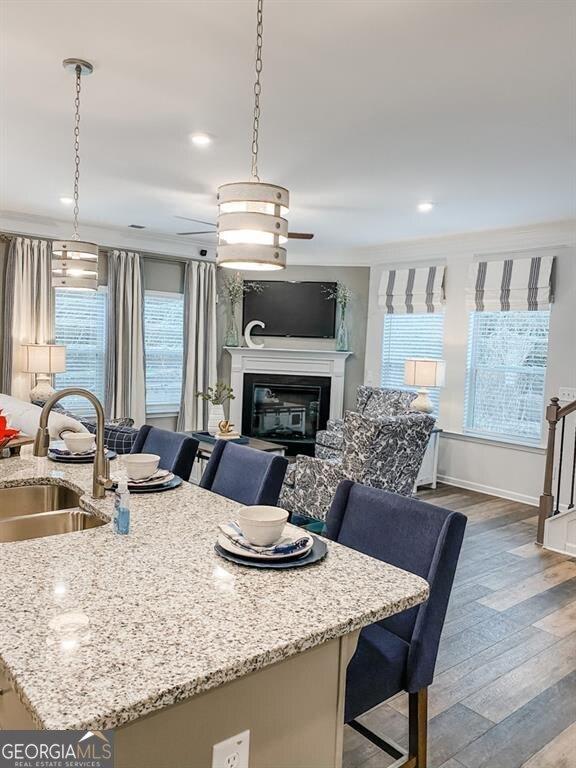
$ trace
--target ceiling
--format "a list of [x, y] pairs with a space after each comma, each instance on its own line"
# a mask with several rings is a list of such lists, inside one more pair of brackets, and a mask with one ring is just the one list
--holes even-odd
[[[319, 260], [332, 249], [358, 248], [391, 241], [557, 220], [576, 215], [576, 91], [576, 4], [567, 1], [431, 0], [266, 0], [260, 166], [262, 179], [283, 184], [291, 190], [290, 230], [316, 232], [314, 241], [290, 243], [290, 249], [318, 255]], [[220, 183], [247, 178], [250, 158], [255, 0], [68, 2], [20, 0], [3, 4], [0, 21], [2, 85], [1, 210], [57, 219], [72, 217], [58, 198], [71, 194], [73, 79], [60, 65], [64, 57], [83, 57], [94, 63], [95, 74], [83, 81], [81, 153], [81, 222], [104, 226], [146, 225], [144, 233], [170, 235], [195, 228], [175, 216], [215, 220], [215, 190]], [[191, 145], [188, 134], [202, 130], [214, 136], [214, 144], [204, 151]], [[437, 203], [432, 214], [416, 213], [417, 202], [431, 199]]]

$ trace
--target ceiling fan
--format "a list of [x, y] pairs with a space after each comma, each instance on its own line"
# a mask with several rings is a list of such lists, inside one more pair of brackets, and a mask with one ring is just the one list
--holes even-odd
[[[206, 230], [200, 230], [181, 232], [175, 233], [180, 236], [201, 235], [211, 234], [216, 235], [216, 224], [214, 223], [183, 216], [174, 216], [176, 218], [188, 221], [194, 222], [200, 225], [212, 227], [212, 229]], [[311, 233], [288, 232], [288, 239], [311, 240], [315, 235]]]

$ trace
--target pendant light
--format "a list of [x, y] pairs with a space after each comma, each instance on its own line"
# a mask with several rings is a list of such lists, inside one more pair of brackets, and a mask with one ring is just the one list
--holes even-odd
[[261, 182], [258, 172], [259, 130], [262, 60], [263, 18], [263, 0], [257, 0], [257, 34], [254, 93], [254, 104], [251, 180], [219, 186], [217, 198], [219, 206], [217, 264], [224, 268], [251, 270], [278, 270], [286, 267], [286, 250], [283, 246], [288, 240], [288, 223], [285, 217], [289, 207], [289, 191], [283, 187]]
[[79, 59], [72, 58], [63, 60], [63, 65], [65, 69], [75, 74], [75, 97], [74, 152], [75, 166], [73, 192], [73, 220], [74, 232], [70, 240], [54, 241], [52, 247], [52, 283], [53, 287], [78, 288], [89, 290], [96, 290], [98, 273], [98, 246], [94, 243], [81, 241], [78, 232], [79, 196], [80, 162], [79, 147], [81, 77], [92, 73], [94, 67], [89, 62]]

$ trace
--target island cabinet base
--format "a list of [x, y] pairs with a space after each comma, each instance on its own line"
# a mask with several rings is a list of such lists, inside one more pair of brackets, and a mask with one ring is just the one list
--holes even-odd
[[356, 632], [302, 653], [122, 726], [115, 730], [115, 768], [212, 768], [212, 745], [246, 730], [250, 731], [250, 768], [340, 768], [342, 760], [343, 723], [346, 667], [355, 649], [358, 633]]
[[34, 722], [29, 712], [19, 698], [13, 686], [4, 672], [0, 670], [0, 731], [7, 730], [36, 730], [37, 726]]

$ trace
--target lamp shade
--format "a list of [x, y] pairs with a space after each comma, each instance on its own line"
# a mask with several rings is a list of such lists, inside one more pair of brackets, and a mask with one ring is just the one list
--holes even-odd
[[52, 252], [52, 286], [60, 288], [80, 288], [88, 290], [97, 290], [98, 284], [98, 246], [80, 241], [54, 241]]
[[218, 236], [217, 264], [222, 267], [236, 269], [278, 270], [284, 268], [286, 263], [286, 249], [282, 246], [288, 241], [288, 220], [284, 218], [289, 206], [289, 192], [285, 188], [275, 185], [252, 181], [221, 185], [218, 192], [219, 215], [217, 224]]
[[404, 377], [405, 384], [409, 386], [424, 387], [440, 387], [444, 386], [445, 378], [445, 362], [441, 360], [418, 358], [410, 358], [405, 360]]
[[61, 259], [64, 258], [88, 260], [98, 262], [98, 246], [95, 244], [78, 240], [71, 240], [69, 241], [53, 241], [52, 252], [53, 256]]
[[24, 344], [22, 347], [22, 371], [26, 373], [49, 374], [65, 372], [66, 368], [66, 347], [62, 345], [34, 344]]

